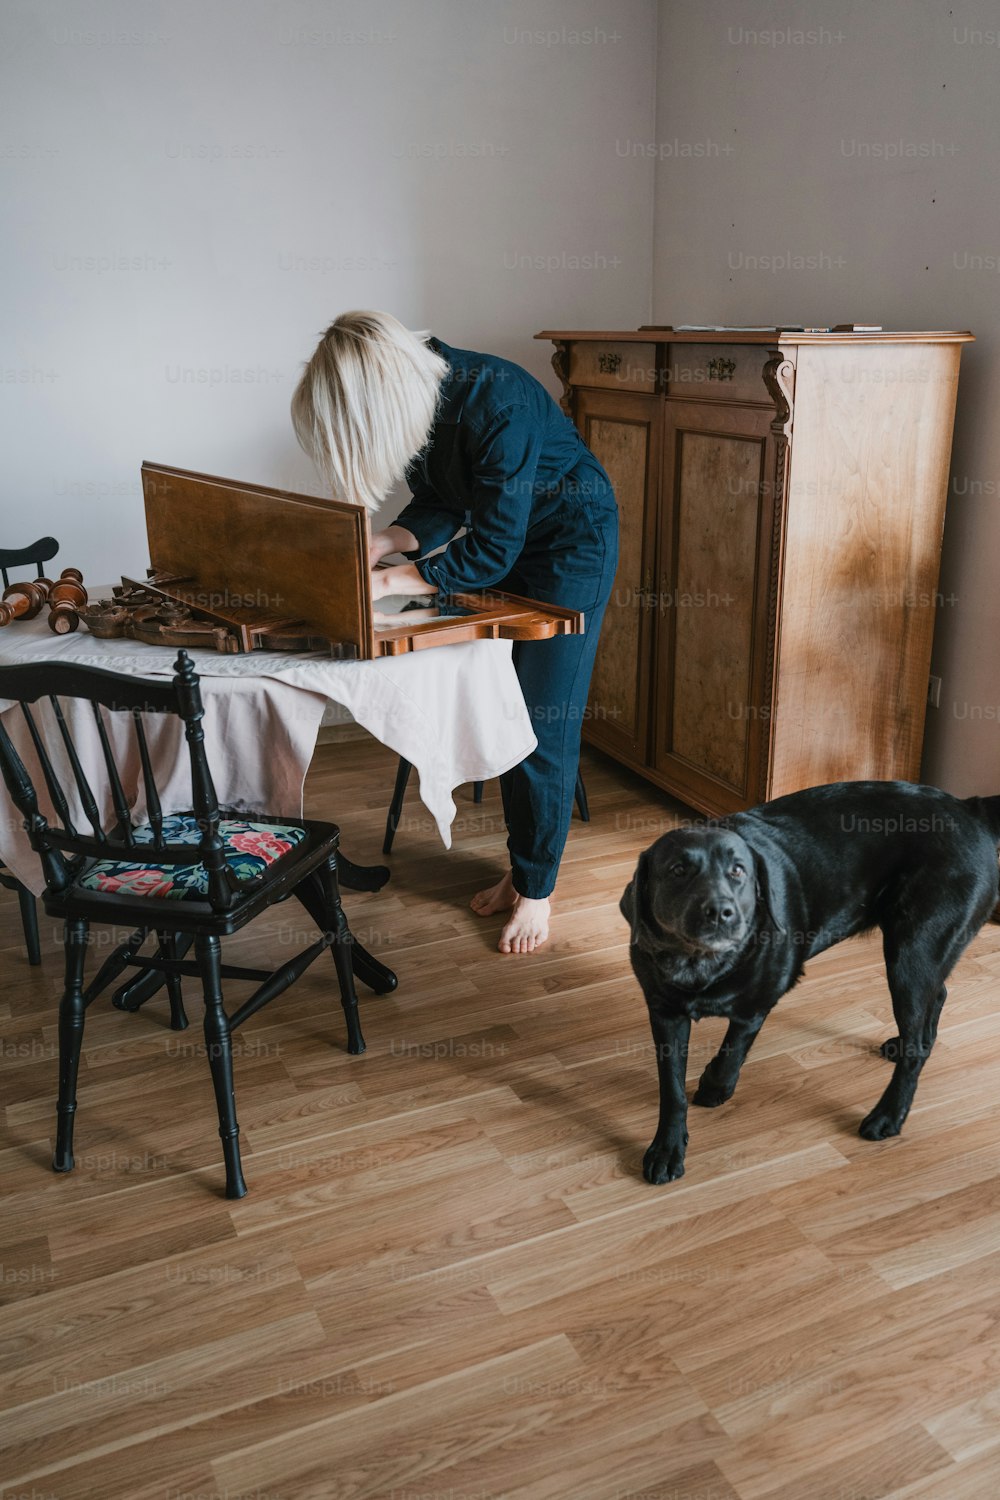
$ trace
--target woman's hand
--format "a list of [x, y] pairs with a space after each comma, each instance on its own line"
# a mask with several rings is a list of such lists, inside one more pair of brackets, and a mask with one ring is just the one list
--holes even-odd
[[416, 537], [404, 527], [394, 525], [382, 531], [373, 533], [370, 542], [370, 559], [373, 565], [389, 554], [396, 552], [407, 552], [417, 550], [419, 544]]
[[414, 565], [408, 564], [374, 567], [371, 572], [371, 585], [373, 602], [389, 596], [398, 595], [429, 595], [437, 592], [437, 586], [423, 578]]

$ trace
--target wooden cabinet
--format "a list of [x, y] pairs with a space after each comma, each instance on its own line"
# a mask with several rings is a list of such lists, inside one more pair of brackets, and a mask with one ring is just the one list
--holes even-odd
[[630, 332], [543, 332], [557, 347], [552, 361], [564, 387], [563, 406], [613, 480], [621, 516], [621, 558], [595, 664], [585, 737], [698, 810], [721, 815], [809, 785], [844, 779], [918, 779], [960, 351], [972, 335], [960, 333], [806, 334], [792, 332], [685, 334], [651, 328]]

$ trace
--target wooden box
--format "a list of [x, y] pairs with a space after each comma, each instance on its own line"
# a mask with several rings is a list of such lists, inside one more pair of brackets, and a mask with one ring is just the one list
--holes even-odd
[[583, 631], [582, 613], [496, 591], [455, 595], [428, 608], [388, 617], [374, 613], [371, 596], [368, 517], [364, 507], [206, 475], [146, 462], [141, 467], [150, 557], [149, 577], [141, 581], [124, 579], [118, 603], [141, 590], [151, 602], [144, 606], [164, 639], [175, 640], [187, 630], [198, 629], [201, 637], [185, 642], [233, 652], [267, 649], [323, 650], [340, 659], [366, 659], [481, 638], [536, 639]]

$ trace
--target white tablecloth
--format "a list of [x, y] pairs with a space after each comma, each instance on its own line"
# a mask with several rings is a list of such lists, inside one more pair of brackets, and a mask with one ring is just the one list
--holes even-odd
[[[456, 809], [451, 792], [468, 781], [491, 779], [520, 762], [537, 744], [511, 661], [511, 642], [489, 640], [440, 647], [369, 662], [335, 662], [320, 656], [259, 652], [232, 657], [202, 650], [190, 653], [201, 678], [208, 757], [220, 803], [231, 807], [301, 816], [303, 785], [327, 702], [338, 702], [376, 738], [412, 763], [418, 772], [420, 797], [431, 813], [446, 847]], [[141, 676], [171, 676], [177, 649], [92, 637], [83, 626], [75, 635], [55, 636], [41, 617], [0, 628], [0, 666], [48, 661], [73, 662]], [[191, 806], [189, 762], [177, 719], [146, 718], [162, 807], [166, 812]], [[31, 891], [40, 892], [43, 883], [38, 857], [29, 849], [18, 815], [0, 783], [0, 858]], [[67, 699], [63, 704], [89, 780], [95, 790], [107, 781], [92, 711], [86, 703], [71, 711]], [[116, 749], [122, 747], [124, 791], [140, 817], [144, 810], [141, 771], [127, 714], [104, 715]], [[0, 699], [4, 725], [36, 780], [43, 812], [51, 813], [21, 710]], [[47, 703], [35, 710], [36, 721], [50, 732], [55, 722]], [[73, 785], [67, 762], [57, 754], [64, 787]], [[110, 797], [101, 811], [111, 818]], [[76, 826], [89, 832], [84, 818]]]

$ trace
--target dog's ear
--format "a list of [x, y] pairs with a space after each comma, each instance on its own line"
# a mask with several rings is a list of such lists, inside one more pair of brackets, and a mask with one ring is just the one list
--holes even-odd
[[781, 914], [774, 897], [767, 856], [755, 849], [753, 849], [756, 884], [758, 901], [764, 908], [770, 923], [775, 930], [783, 935], [787, 929], [779, 919]]
[[629, 923], [631, 930], [631, 940], [633, 944], [639, 943], [641, 930], [646, 926], [648, 906], [647, 889], [649, 858], [649, 850], [640, 854], [635, 874], [623, 893], [619, 904], [621, 913]]

